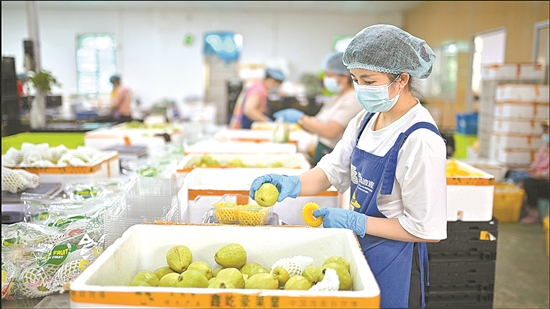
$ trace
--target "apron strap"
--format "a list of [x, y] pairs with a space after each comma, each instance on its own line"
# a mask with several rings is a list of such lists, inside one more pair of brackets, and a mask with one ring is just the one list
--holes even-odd
[[355, 143], [355, 147], [357, 147], [359, 139], [366, 126], [366, 125], [370, 120], [373, 117], [374, 113], [368, 112], [367, 113], [363, 119], [358, 133], [356, 137]]
[[424, 242], [420, 242], [418, 245], [419, 262], [420, 270], [421, 292], [422, 304], [422, 308], [425, 308], [425, 286], [430, 286], [429, 279], [429, 266], [427, 248], [427, 244]]
[[379, 194], [389, 195], [392, 193], [395, 176], [397, 161], [397, 157], [400, 149], [407, 138], [411, 133], [419, 129], [427, 129], [441, 136], [437, 128], [433, 124], [426, 122], [418, 122], [413, 125], [408, 129], [404, 132], [399, 135], [394, 145], [390, 150], [388, 155], [389, 155], [382, 182], [382, 186]]

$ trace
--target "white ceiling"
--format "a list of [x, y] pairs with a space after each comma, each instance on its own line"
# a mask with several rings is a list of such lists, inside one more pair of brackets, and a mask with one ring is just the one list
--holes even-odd
[[[252, 11], [283, 11], [351, 13], [401, 13], [414, 8], [425, 1], [38, 1], [38, 8], [51, 9], [145, 9], [162, 8], [179, 9], [202, 10], [229, 10]], [[1, 1], [2, 8], [21, 8], [25, 7], [25, 1]]]

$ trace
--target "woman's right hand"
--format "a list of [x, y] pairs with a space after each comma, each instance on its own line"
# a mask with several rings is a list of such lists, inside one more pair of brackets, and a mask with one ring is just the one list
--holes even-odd
[[270, 183], [276, 186], [279, 192], [277, 201], [282, 202], [285, 198], [289, 197], [296, 198], [300, 194], [301, 190], [301, 182], [298, 176], [293, 176], [274, 174], [267, 174], [259, 177], [254, 180], [251, 185], [249, 195], [253, 200], [255, 192], [259, 189], [262, 184], [266, 183]]

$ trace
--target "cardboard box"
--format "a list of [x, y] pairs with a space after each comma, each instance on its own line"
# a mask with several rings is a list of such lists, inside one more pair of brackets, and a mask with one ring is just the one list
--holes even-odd
[[447, 221], [490, 221], [492, 216], [494, 192], [494, 176], [467, 163], [458, 160], [454, 160], [460, 168], [478, 176], [459, 176], [447, 177]]
[[[292, 169], [300, 169], [304, 171], [311, 169], [311, 165], [302, 153], [297, 153], [293, 154], [264, 154], [260, 155], [256, 154], [211, 154], [212, 159], [217, 161], [221, 166], [207, 167], [206, 168], [244, 168], [242, 167], [229, 166], [228, 163], [236, 159], [240, 159], [246, 167], [245, 168], [271, 168], [274, 163], [281, 163], [282, 164], [281, 168]], [[183, 160], [179, 163], [177, 168], [178, 176], [184, 176], [196, 168], [195, 165], [198, 165], [203, 155], [199, 154], [191, 154], [184, 156]]]
[[88, 180], [90, 181], [104, 178], [117, 177], [120, 175], [120, 170], [118, 153], [115, 151], [105, 151], [103, 159], [92, 165], [55, 167], [34, 167], [26, 166], [8, 167], [14, 169], [23, 169], [31, 173], [38, 174], [41, 182], [48, 183], [62, 183], [66, 181], [81, 181]]
[[525, 119], [529, 120], [536, 119], [544, 120], [549, 118], [549, 114], [550, 106], [548, 103], [526, 102], [505, 102], [503, 103], [495, 103], [494, 110], [494, 116], [498, 118], [508, 118]]
[[497, 86], [495, 97], [495, 102], [540, 102], [547, 103], [550, 101], [549, 94], [549, 85], [527, 84], [503, 84]]
[[263, 142], [262, 143], [248, 142], [231, 142], [209, 141], [200, 141], [184, 149], [184, 155], [195, 154], [293, 154], [297, 152], [296, 144], [283, 144]]
[[[81, 274], [75, 280], [70, 286], [71, 308], [128, 307], [146, 306], [153, 307], [201, 308], [224, 307], [301, 308], [307, 307], [326, 308], [378, 308], [380, 291], [375, 279], [361, 250], [356, 237], [350, 229], [339, 229], [283, 227], [204, 226], [173, 225], [137, 225], [132, 227]], [[166, 266], [165, 253], [174, 245], [187, 245], [193, 253], [193, 261], [203, 260], [215, 269], [214, 253], [224, 245], [235, 242], [241, 244], [247, 252], [247, 261], [260, 263], [269, 267], [279, 259], [299, 255], [312, 257], [315, 265], [321, 266], [325, 259], [336, 254], [349, 261], [352, 278], [352, 290], [327, 292], [271, 290], [146, 287], [128, 286], [134, 275], [144, 269], [154, 270], [160, 267]]]
[[[295, 169], [261, 169], [252, 168], [248, 169], [196, 169], [190, 172], [185, 178], [183, 187], [188, 196], [185, 200], [189, 201], [184, 207], [182, 222], [187, 223], [201, 223], [205, 214], [215, 202], [219, 200], [224, 194], [235, 194], [249, 196], [250, 186], [254, 179], [260, 176], [270, 173], [292, 175], [298, 175], [303, 173], [303, 170]], [[315, 195], [301, 195], [296, 198], [288, 198], [281, 202], [271, 207], [274, 212], [278, 214], [281, 221], [290, 225], [305, 225], [301, 214], [303, 206], [308, 202], [316, 202], [321, 207], [338, 207], [339, 203], [338, 193], [334, 187], [331, 187], [327, 190]], [[251, 198], [248, 202], [253, 202]]]

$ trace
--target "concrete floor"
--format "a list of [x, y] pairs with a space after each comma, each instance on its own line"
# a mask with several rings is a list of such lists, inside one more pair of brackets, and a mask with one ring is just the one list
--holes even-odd
[[524, 226], [517, 223], [499, 223], [498, 232], [497, 253], [493, 307], [498, 308], [550, 308], [549, 295], [549, 259], [546, 254], [545, 234], [541, 224], [530, 226]]

